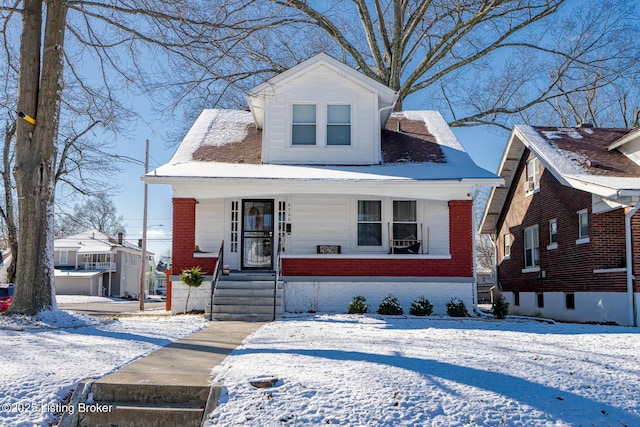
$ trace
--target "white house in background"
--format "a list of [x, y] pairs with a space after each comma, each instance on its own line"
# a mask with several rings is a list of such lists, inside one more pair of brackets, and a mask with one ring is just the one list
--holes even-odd
[[[474, 187], [500, 185], [503, 179], [475, 165], [437, 111], [409, 111], [391, 114], [397, 99], [396, 92], [324, 54], [320, 54], [254, 88], [247, 97], [250, 111], [204, 110], [169, 162], [143, 177], [149, 184], [170, 184], [173, 188], [173, 297], [175, 302], [187, 292], [178, 275], [183, 269], [199, 266], [207, 273], [213, 272], [223, 240], [223, 262], [233, 274], [279, 269], [285, 312], [344, 312], [354, 295], [364, 295], [374, 310], [387, 294], [398, 296], [406, 311], [413, 300], [425, 295], [435, 306], [435, 312], [445, 312], [445, 304], [453, 297], [461, 298], [470, 308], [474, 304], [473, 205]], [[195, 309], [204, 309], [211, 289], [208, 281], [191, 298]], [[214, 304], [224, 298], [216, 294]], [[184, 303], [173, 311], [183, 310]]]
[[141, 260], [141, 249], [123, 239], [123, 234], [119, 232], [117, 237], [111, 236], [95, 230], [88, 231], [54, 241], [55, 288], [57, 294], [91, 295], [96, 296], [138, 297], [140, 288]]

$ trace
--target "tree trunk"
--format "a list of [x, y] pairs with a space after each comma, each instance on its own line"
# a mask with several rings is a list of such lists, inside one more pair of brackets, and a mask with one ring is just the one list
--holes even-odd
[[35, 119], [35, 125], [19, 119], [17, 128], [14, 175], [16, 181], [19, 213], [18, 248], [15, 297], [10, 311], [15, 313], [34, 314], [55, 307], [53, 250], [53, 219], [58, 128], [60, 113], [60, 98], [62, 87], [63, 57], [62, 53], [66, 16], [66, 8], [62, 0], [47, 0], [41, 73], [40, 62], [42, 31], [42, 0], [24, 0], [20, 55], [20, 84], [18, 98], [18, 110]]
[[4, 221], [6, 228], [7, 242], [11, 255], [11, 259], [6, 271], [6, 279], [8, 283], [15, 283], [16, 263], [18, 249], [17, 230], [14, 204], [14, 200], [12, 188], [13, 184], [11, 177], [11, 152], [12, 142], [15, 135], [15, 123], [9, 123], [5, 131], [5, 144], [3, 150], [3, 168], [2, 177], [4, 189], [5, 202], [3, 208]]

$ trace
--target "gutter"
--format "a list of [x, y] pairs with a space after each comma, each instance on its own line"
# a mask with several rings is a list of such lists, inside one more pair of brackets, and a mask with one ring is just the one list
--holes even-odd
[[633, 260], [632, 243], [631, 220], [633, 216], [640, 208], [640, 201], [635, 203], [635, 205], [625, 216], [625, 230], [626, 252], [626, 279], [627, 283], [628, 305], [629, 324], [633, 326], [638, 326], [635, 315], [637, 308], [635, 302], [633, 280], [634, 280], [633, 273]]

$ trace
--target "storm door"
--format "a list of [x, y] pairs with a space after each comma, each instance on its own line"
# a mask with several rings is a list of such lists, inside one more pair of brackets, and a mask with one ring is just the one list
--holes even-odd
[[272, 269], [273, 245], [273, 233], [274, 229], [273, 220], [273, 212], [274, 204], [273, 200], [243, 200], [242, 207], [242, 269]]

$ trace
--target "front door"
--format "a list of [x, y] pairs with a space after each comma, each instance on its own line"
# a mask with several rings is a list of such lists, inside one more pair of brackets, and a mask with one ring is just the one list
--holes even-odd
[[273, 210], [274, 204], [273, 200], [243, 200], [242, 205], [242, 209], [243, 217], [242, 222], [243, 226], [242, 231], [242, 269], [272, 269], [273, 241]]

